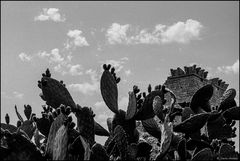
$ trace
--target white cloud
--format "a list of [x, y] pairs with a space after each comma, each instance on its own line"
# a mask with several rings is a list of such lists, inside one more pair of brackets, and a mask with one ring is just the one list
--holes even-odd
[[41, 52], [38, 52], [37, 55], [41, 58], [45, 58], [50, 56], [50, 54], [45, 51]]
[[60, 49], [54, 48], [56, 49], [52, 49], [50, 55], [51, 55], [50, 60], [50, 62], [53, 62], [60, 63], [64, 61], [64, 58], [60, 55], [59, 50]]
[[126, 70], [125, 73], [128, 77], [131, 73], [131, 70]]
[[69, 71], [71, 75], [82, 75], [83, 74], [82, 71], [79, 70], [82, 70], [82, 66], [79, 64], [75, 64], [77, 65], [70, 65], [70, 67]]
[[96, 71], [93, 71], [91, 68], [84, 73], [90, 75], [91, 82], [86, 82], [78, 84], [71, 84], [68, 86], [70, 90], [75, 91], [81, 92], [82, 93], [86, 95], [91, 95], [98, 91], [99, 89], [99, 80], [98, 82]]
[[72, 41], [69, 41], [69, 39], [65, 45], [65, 48], [68, 49], [73, 46], [83, 47], [84, 46], [89, 46], [89, 44], [84, 36], [82, 36], [82, 31], [80, 30], [69, 30], [67, 34], [67, 36], [73, 39]]
[[73, 91], [78, 91], [86, 95], [92, 95], [94, 91], [95, 92], [98, 88], [98, 85], [96, 84], [91, 84], [87, 82], [80, 84], [71, 84], [69, 85], [69, 89]]
[[[188, 43], [192, 40], [199, 40], [200, 38], [200, 32], [203, 27], [203, 25], [199, 22], [195, 20], [189, 19], [185, 22], [180, 21], [172, 25], [168, 26], [160, 24], [157, 24], [153, 30], [149, 32], [149, 29], [143, 29], [139, 30], [139, 33], [137, 28], [135, 28], [133, 34], [130, 35], [130, 24], [123, 25], [117, 24], [119, 23], [114, 23], [107, 29], [106, 36], [107, 39], [109, 44], [126, 44], [130, 45], [139, 44], [156, 44], [173, 43], [173, 42], [186, 44], [187, 43]], [[133, 28], [131, 25], [131, 29], [133, 30]]]
[[37, 56], [41, 58], [46, 58], [49, 62], [50, 63], [54, 62], [56, 63], [60, 63], [64, 61], [64, 58], [61, 56], [58, 48], [54, 48], [56, 49], [52, 49], [50, 53], [45, 52], [47, 51], [39, 52], [38, 51]]
[[229, 66], [225, 66], [217, 67], [218, 72], [222, 72], [228, 74], [230, 73], [239, 74], [239, 58], [234, 64]]
[[22, 99], [24, 95], [25, 94], [15, 91], [14, 90], [13, 94], [15, 98]]
[[61, 15], [59, 12], [59, 9], [57, 8], [52, 8], [46, 9], [48, 8], [43, 8], [43, 10], [40, 14], [40, 15], [37, 16], [33, 19], [36, 21], [44, 21], [51, 20], [55, 22], [64, 22], [66, 19], [62, 16]]
[[197, 20], [188, 19], [185, 23], [180, 21], [181, 22], [178, 22], [173, 25], [168, 27], [165, 31], [161, 32], [162, 39], [160, 40], [164, 43], [176, 42], [181, 43], [188, 43], [191, 41], [189, 40], [199, 39], [200, 33], [200, 31], [202, 28], [203, 27], [200, 22], [196, 21]]
[[75, 65], [71, 63], [72, 57], [71, 52], [63, 54], [61, 54], [58, 48], [54, 48], [56, 49], [52, 49], [50, 53], [45, 52], [47, 51], [38, 52], [37, 55], [39, 57], [46, 60], [48, 63], [52, 63], [56, 66], [53, 67], [54, 71], [61, 73], [62, 75], [69, 74], [73, 76], [76, 76], [84, 74], [82, 73], [83, 67], [79, 64], [75, 64]]
[[121, 25], [117, 23], [113, 23], [107, 30], [106, 36], [108, 40], [109, 43], [112, 44], [117, 44], [126, 43], [128, 39], [127, 36], [127, 30], [128, 30], [130, 26], [129, 24], [123, 25]]
[[27, 61], [27, 62], [32, 60], [32, 57], [22, 52], [22, 53], [19, 54], [19, 58], [23, 61]]
[[119, 60], [114, 60], [110, 59], [112, 60], [107, 60], [104, 62], [100, 61], [101, 65], [102, 63], [105, 64], [111, 64], [112, 66], [113, 67], [114, 67], [116, 72], [120, 72], [123, 68], [125, 66], [123, 66], [126, 62], [126, 61], [130, 60], [126, 57], [124, 57]]

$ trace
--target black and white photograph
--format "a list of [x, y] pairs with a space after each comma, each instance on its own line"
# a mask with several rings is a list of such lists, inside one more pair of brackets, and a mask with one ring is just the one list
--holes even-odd
[[239, 1], [1, 1], [1, 150], [0, 160], [99, 160], [120, 161], [124, 160], [145, 161], [166, 161], [239, 160], [239, 122], [240, 118], [239, 95]]

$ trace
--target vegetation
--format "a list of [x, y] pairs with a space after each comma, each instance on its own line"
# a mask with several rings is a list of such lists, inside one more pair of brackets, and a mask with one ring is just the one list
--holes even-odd
[[[25, 121], [19, 113], [15, 105], [15, 110], [19, 120], [16, 127], [10, 123], [10, 119], [7, 113], [5, 119], [7, 123], [1, 123], [1, 160], [215, 160], [232, 159], [237, 160], [240, 154], [235, 151], [234, 143], [231, 138], [236, 137], [234, 125], [240, 118], [239, 113], [240, 108], [236, 104], [234, 99], [236, 95], [235, 89], [230, 89], [225, 92], [221, 98], [219, 106], [213, 108], [209, 101], [213, 95], [213, 86], [209, 84], [199, 89], [193, 96], [190, 105], [185, 104], [181, 104], [181, 109], [177, 106], [175, 94], [163, 85], [157, 85], [153, 90], [150, 84], [148, 88], [148, 93], [142, 92], [135, 84], [129, 92], [129, 100], [127, 111], [119, 109], [118, 104], [118, 89], [117, 85], [120, 81], [120, 78], [116, 76], [115, 68], [105, 64], [104, 63], [102, 76], [100, 82], [101, 93], [104, 101], [108, 108], [114, 113], [114, 118], [107, 118], [108, 131], [94, 120], [95, 115], [91, 108], [82, 106], [74, 102], [63, 81], [59, 81], [51, 77], [51, 73], [48, 69], [42, 75], [41, 81], [38, 81], [38, 86], [42, 92], [40, 96], [47, 104], [42, 106], [43, 109], [41, 118], [37, 118], [30, 105], [24, 105], [24, 113], [27, 119]], [[142, 132], [137, 128], [141, 125], [148, 134], [157, 140], [153, 143], [140, 137]], [[104, 136], [108, 138], [103, 146], [95, 141], [95, 135]], [[167, 104], [166, 94], [171, 96], [171, 102]], [[72, 120], [71, 112], [77, 120], [77, 126]], [[182, 117], [181, 122], [176, 121], [177, 115]], [[158, 146], [160, 150], [153, 150], [153, 146]]]

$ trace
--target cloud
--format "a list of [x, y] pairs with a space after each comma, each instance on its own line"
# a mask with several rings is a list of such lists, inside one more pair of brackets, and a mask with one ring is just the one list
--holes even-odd
[[100, 61], [101, 64], [111, 64], [112, 66], [113, 67], [114, 67], [116, 72], [120, 72], [123, 68], [125, 66], [123, 66], [126, 62], [126, 61], [130, 60], [126, 57], [124, 57], [119, 60], [114, 60], [110, 59], [112, 60]]
[[25, 94], [15, 91], [14, 90], [13, 94], [15, 98], [22, 99], [24, 95]]
[[93, 71], [91, 68], [84, 73], [90, 75], [91, 82], [86, 82], [78, 84], [71, 84], [68, 86], [70, 90], [80, 92], [83, 94], [88, 95], [92, 95], [97, 91], [99, 90], [99, 80], [98, 82], [96, 71]]
[[203, 27], [200, 22], [196, 21], [197, 20], [188, 19], [185, 23], [180, 21], [180, 22], [175, 23], [174, 25], [170, 26], [164, 31], [160, 32], [160, 33], [162, 37], [161, 41], [164, 43], [176, 42], [181, 43], [188, 43], [192, 40], [197, 39], [199, 39], [200, 33], [200, 31], [202, 28]]
[[50, 62], [53, 62], [60, 63], [64, 61], [64, 58], [60, 55], [59, 50], [60, 49], [54, 48], [56, 49], [52, 49], [50, 54], [51, 58], [50, 56]]
[[66, 19], [62, 16], [61, 15], [59, 12], [59, 9], [57, 8], [52, 8], [46, 9], [48, 8], [43, 8], [43, 10], [40, 14], [40, 15], [37, 16], [33, 19], [36, 21], [44, 21], [51, 20], [55, 22], [64, 22]]
[[[137, 28], [133, 28], [130, 24], [121, 25], [117, 23], [113, 23], [107, 30], [105, 35], [109, 44], [125, 44], [129, 45], [140, 44], [159, 44], [174, 43], [172, 42], [186, 44], [193, 40], [199, 40], [200, 38], [200, 32], [203, 27], [203, 25], [199, 22], [195, 20], [189, 19], [184, 22], [180, 21], [172, 25], [168, 26], [160, 24], [157, 24], [151, 32], [149, 29], [142, 29], [138, 31], [138, 29]], [[133, 31], [133, 34], [131, 34], [131, 31]]]
[[234, 64], [229, 66], [225, 66], [217, 67], [218, 72], [220, 72], [228, 74], [230, 73], [239, 74], [239, 58]]
[[112, 44], [117, 44], [126, 43], [128, 39], [127, 37], [127, 33], [126, 33], [130, 26], [129, 24], [123, 25], [121, 25], [117, 23], [113, 23], [107, 30], [106, 36], [107, 38], [109, 43]]
[[73, 76], [76, 76], [84, 74], [82, 73], [83, 67], [79, 64], [73, 64], [71, 63], [72, 57], [71, 53], [63, 54], [61, 54], [58, 48], [54, 48], [56, 49], [52, 49], [49, 53], [45, 51], [38, 52], [37, 55], [39, 57], [46, 60], [49, 64], [50, 63], [54, 64], [54, 71], [61, 73], [62, 75], [69, 74]]
[[131, 75], [131, 70], [126, 70], [125, 73], [127, 76]]
[[45, 52], [47, 51], [39, 52], [38, 51], [37, 56], [41, 58], [46, 58], [49, 62], [50, 63], [54, 63], [52, 62], [59, 63], [60, 63], [64, 61], [64, 58], [61, 56], [58, 48], [53, 48], [55, 49], [52, 49], [50, 53]]
[[24, 61], [28, 62], [32, 60], [32, 57], [22, 52], [22, 53], [19, 54], [19, 58], [23, 61]]
[[71, 38], [72, 39], [74, 40], [69, 41], [71, 40], [67, 40], [67, 43], [65, 43], [65, 48], [68, 49], [71, 47], [76, 46], [81, 47], [85, 46], [89, 46], [89, 44], [84, 36], [82, 36], [82, 31], [80, 30], [69, 30], [67, 34], [67, 36]]
[[75, 64], [77, 65], [70, 65], [70, 67], [69, 71], [71, 75], [82, 75], [83, 74], [82, 71], [78, 71], [81, 70], [82, 70], [82, 66], [79, 64]]

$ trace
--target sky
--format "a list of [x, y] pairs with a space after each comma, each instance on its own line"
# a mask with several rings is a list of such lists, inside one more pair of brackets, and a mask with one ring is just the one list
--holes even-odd
[[[126, 110], [128, 102], [128, 93], [134, 85], [138, 85], [141, 91], [147, 91], [148, 84], [156, 85], [163, 84], [170, 74], [170, 68], [189, 66], [194, 64], [208, 71], [208, 79], [218, 77], [229, 84], [229, 88], [234, 88], [237, 92], [236, 101], [239, 106], [239, 5], [238, 1], [180, 2], [176, 1], [168, 2], [161, 1], [141, 2], [107, 2], [101, 1], [69, 2], [65, 1], [53, 2], [29, 2], [25, 1], [19, 2], [1, 2], [1, 122], [5, 122], [4, 117], [7, 112], [10, 116], [10, 124], [16, 124], [17, 117], [13, 108], [16, 104], [23, 117], [24, 103], [32, 106], [33, 112], [40, 116], [44, 102], [39, 96], [41, 92], [37, 85], [37, 81], [41, 79], [41, 74], [49, 67], [53, 78], [64, 81], [75, 102], [83, 106], [91, 107], [96, 115], [94, 119], [107, 129], [106, 118], [114, 116], [104, 103], [100, 91], [100, 79], [102, 72], [102, 64], [109, 63], [116, 67], [117, 76], [122, 77], [118, 87], [118, 100], [119, 108]], [[104, 143], [105, 137], [96, 137], [97, 142]], [[239, 136], [234, 140], [239, 140]]]

